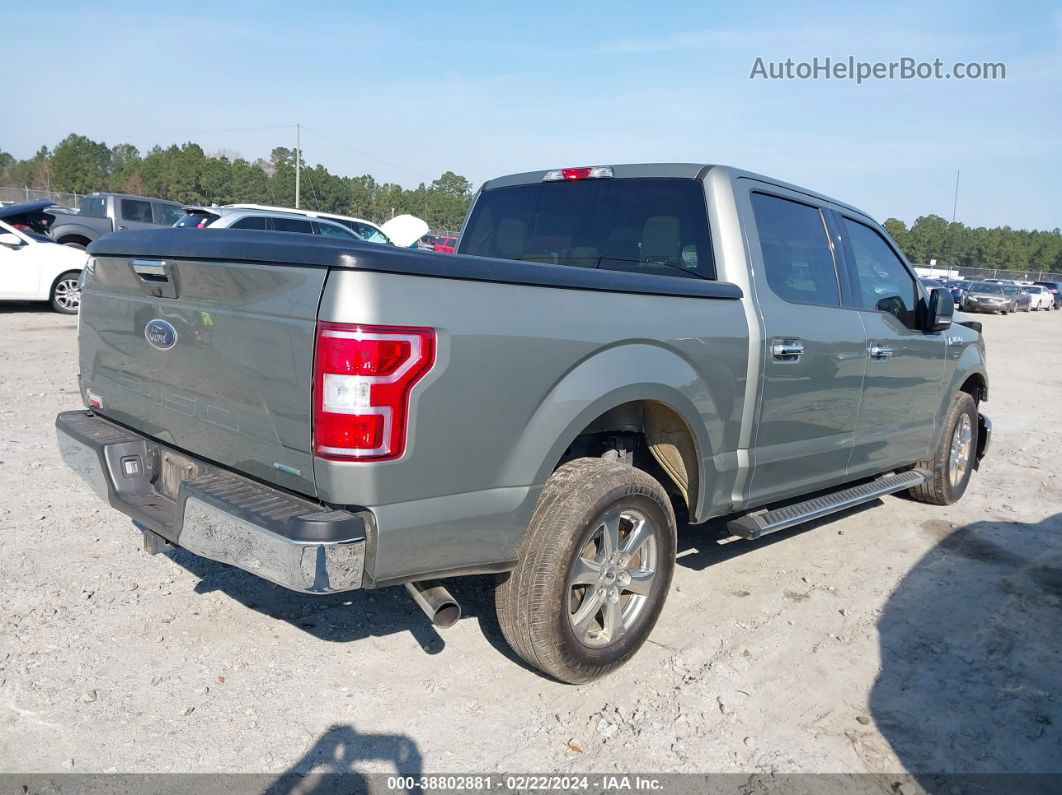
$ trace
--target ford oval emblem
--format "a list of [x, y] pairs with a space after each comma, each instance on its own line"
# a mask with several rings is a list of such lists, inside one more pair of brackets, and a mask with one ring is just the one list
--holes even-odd
[[144, 334], [147, 341], [152, 347], [163, 351], [171, 349], [175, 346], [178, 338], [177, 332], [174, 326], [168, 321], [161, 319], [153, 319], [147, 323]]

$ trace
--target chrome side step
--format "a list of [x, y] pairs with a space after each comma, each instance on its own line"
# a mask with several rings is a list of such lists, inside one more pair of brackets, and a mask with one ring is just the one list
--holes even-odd
[[927, 477], [924, 473], [909, 471], [901, 473], [883, 476], [864, 484], [835, 492], [796, 504], [772, 510], [762, 510], [753, 512], [731, 521], [727, 525], [729, 531], [733, 534], [750, 540], [812, 520], [826, 516], [883, 496], [920, 485]]

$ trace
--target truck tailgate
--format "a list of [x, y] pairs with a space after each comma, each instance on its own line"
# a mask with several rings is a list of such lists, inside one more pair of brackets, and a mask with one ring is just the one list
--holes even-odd
[[103, 415], [187, 452], [303, 494], [315, 496], [311, 448], [313, 346], [318, 305], [328, 269], [260, 262], [180, 258], [180, 246], [174, 246], [175, 258], [155, 251], [141, 257], [108, 252], [105, 238], [92, 247], [96, 265], [83, 290], [79, 327], [80, 369], [85, 400]]

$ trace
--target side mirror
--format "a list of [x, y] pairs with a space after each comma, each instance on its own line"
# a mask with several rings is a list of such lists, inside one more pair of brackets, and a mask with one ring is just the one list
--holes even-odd
[[23, 241], [16, 234], [9, 232], [0, 233], [0, 245], [12, 248], [19, 248], [23, 245]]
[[930, 293], [928, 304], [927, 321], [927, 331], [942, 331], [951, 328], [954, 311], [954, 303], [949, 292], [942, 288], [934, 288]]

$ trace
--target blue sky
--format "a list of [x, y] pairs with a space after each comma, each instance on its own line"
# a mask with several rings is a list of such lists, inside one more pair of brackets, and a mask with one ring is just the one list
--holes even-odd
[[[254, 159], [277, 145], [294, 145], [294, 122], [303, 123], [305, 158], [344, 175], [364, 174], [412, 186], [451, 168], [476, 182], [507, 172], [571, 165], [655, 161], [727, 163], [803, 184], [859, 206], [881, 219], [937, 213], [950, 218], [956, 169], [962, 171], [957, 219], [969, 224], [1043, 228], [1062, 227], [1062, 7], [1055, 3], [816, 4], [670, 2], [382, 3], [71, 3], [52, 1], [45, 16], [29, 4], [3, 10], [8, 77], [0, 88], [0, 147], [22, 158], [74, 130], [111, 144], [128, 141], [141, 148], [195, 139], [208, 153], [224, 150]], [[769, 61], [852, 56], [859, 60], [1003, 61], [1008, 75], [1003, 81], [769, 81], [748, 79], [756, 56]], [[12, 78], [12, 65], [27, 68]]]

